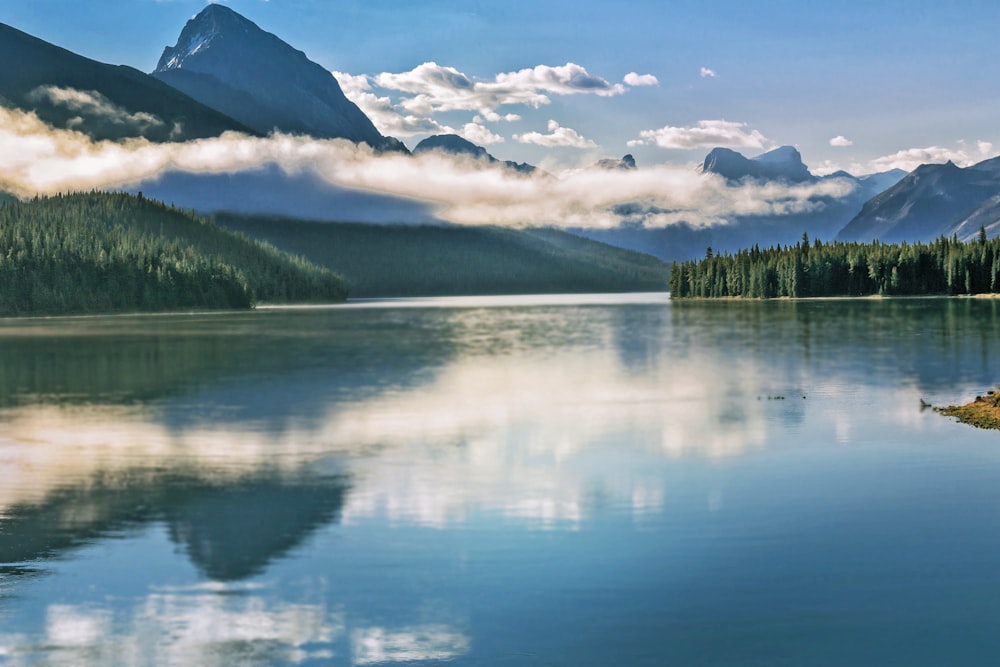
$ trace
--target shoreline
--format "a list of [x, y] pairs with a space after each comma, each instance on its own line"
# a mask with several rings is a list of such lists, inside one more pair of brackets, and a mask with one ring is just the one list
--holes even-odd
[[689, 297], [671, 298], [672, 304], [686, 301], [709, 302], [737, 301], [742, 302], [767, 302], [832, 301], [897, 300], [916, 300], [979, 299], [989, 300], [1000, 299], [1000, 293], [977, 293], [975, 294], [959, 294], [955, 295], [945, 294], [909, 295], [860, 295], [856, 296], [846, 295], [837, 296], [793, 297], [784, 296], [776, 297], [754, 297], [734, 296], [712, 297]]
[[985, 430], [1000, 430], [1000, 395], [997, 391], [991, 390], [984, 395], [976, 396], [974, 400], [963, 405], [952, 405], [945, 407], [935, 407], [934, 410], [941, 415], [954, 417], [961, 423], [968, 424]]

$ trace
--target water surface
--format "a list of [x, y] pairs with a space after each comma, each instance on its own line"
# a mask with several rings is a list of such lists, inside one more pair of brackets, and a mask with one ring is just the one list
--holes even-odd
[[265, 309], [248, 313], [0, 320], [0, 664], [145, 665], [319, 664], [598, 665], [993, 665], [1000, 649], [1000, 438], [921, 409], [921, 402], [962, 402], [1000, 382], [1000, 302], [972, 299], [671, 303], [662, 295], [375, 300], [333, 307]]

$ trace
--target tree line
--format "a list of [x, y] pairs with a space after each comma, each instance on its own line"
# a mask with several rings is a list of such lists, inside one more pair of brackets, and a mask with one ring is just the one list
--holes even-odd
[[738, 297], [753, 298], [939, 294], [946, 295], [993, 293], [1000, 291], [1000, 238], [988, 239], [982, 228], [977, 240], [961, 242], [956, 236], [940, 238], [930, 243], [899, 244], [843, 242], [824, 243], [818, 240], [811, 244], [806, 234], [798, 244], [761, 249], [757, 246], [732, 254], [715, 255], [710, 247], [702, 260], [674, 263], [668, 284], [672, 298], [707, 298]]
[[281, 252], [271, 246], [222, 229], [210, 221], [143, 197], [120, 193], [89, 192], [2, 203], [0, 207], [0, 316], [129, 311], [155, 311], [195, 308], [251, 308], [256, 302], [324, 301], [345, 299], [347, 289], [342, 279], [330, 271]]

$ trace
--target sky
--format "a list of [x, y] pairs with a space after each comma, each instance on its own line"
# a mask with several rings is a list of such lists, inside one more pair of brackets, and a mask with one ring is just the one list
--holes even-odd
[[[412, 146], [427, 134], [450, 128], [487, 147], [498, 157], [556, 167], [587, 164], [597, 158], [634, 154], [640, 165], [698, 163], [712, 146], [725, 145], [751, 156], [780, 145], [795, 145], [815, 173], [844, 168], [856, 174], [950, 159], [962, 165], [993, 156], [1000, 137], [995, 118], [1000, 105], [1000, 61], [995, 33], [1000, 21], [1000, 3], [968, 1], [830, 2], [724, 0], [603, 2], [583, 0], [425, 1], [413, 4], [386, 0], [227, 0], [227, 4], [339, 75], [346, 91], [368, 111], [382, 130]], [[164, 46], [175, 42], [184, 22], [205, 6], [204, 0], [6, 0], [0, 3], [0, 21], [94, 59], [152, 71]], [[608, 85], [587, 93], [534, 87], [535, 97], [473, 109], [477, 101], [455, 102], [452, 90], [427, 90], [428, 79], [445, 72], [487, 87], [510, 75], [540, 68], [576, 68], [572, 71]]]
[[[224, 3], [301, 50], [336, 76], [344, 89], [385, 134], [398, 137], [411, 147], [430, 134], [458, 132], [501, 159], [533, 163], [562, 178], [559, 183], [527, 183], [501, 175], [469, 175], [461, 165], [420, 163], [367, 157], [341, 146], [283, 136], [271, 140], [227, 139], [177, 147], [93, 145], [70, 133], [50, 133], [15, 114], [5, 118], [10, 149], [0, 159], [10, 191], [23, 194], [120, 185], [169, 170], [234, 171], [274, 162], [287, 171], [313, 169], [332, 184], [432, 202], [445, 219], [460, 222], [523, 223], [528, 220], [604, 226], [615, 224], [610, 209], [623, 202], [648, 202], [647, 224], [718, 224], [736, 215], [794, 212], [808, 209], [815, 196], [838, 196], [834, 185], [766, 192], [749, 187], [741, 192], [696, 177], [694, 168], [714, 146], [726, 146], [751, 157], [782, 145], [796, 146], [812, 171], [820, 176], [843, 168], [857, 175], [950, 160], [965, 167], [1000, 152], [1000, 61], [995, 33], [1000, 21], [1000, 3], [972, 1], [795, 1], [701, 0], [596, 2], [592, 0], [425, 1], [413, 4], [387, 0], [228, 0]], [[205, 0], [1, 0], [0, 21], [92, 59], [153, 71], [165, 45], [174, 45], [185, 22], [206, 6]], [[600, 158], [634, 154], [643, 176], [622, 177], [581, 173]]]

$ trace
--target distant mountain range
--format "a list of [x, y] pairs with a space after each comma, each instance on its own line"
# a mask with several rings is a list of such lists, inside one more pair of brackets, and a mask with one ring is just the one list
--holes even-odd
[[[844, 198], [814, 197], [815, 207], [807, 212], [773, 216], [743, 216], [732, 219], [727, 224], [711, 227], [696, 227], [682, 223], [663, 228], [648, 228], [642, 225], [643, 216], [654, 211], [638, 203], [618, 206], [617, 212], [625, 222], [619, 228], [594, 230], [576, 229], [575, 233], [597, 240], [653, 255], [668, 261], [690, 259], [702, 256], [709, 246], [715, 251], [733, 252], [757, 244], [763, 247], [772, 245], [798, 243], [804, 232], [814, 239], [832, 240], [857, 213], [868, 200], [906, 175], [901, 169], [858, 177], [842, 171], [823, 177], [813, 175], [804, 163], [798, 150], [790, 146], [783, 146], [751, 159], [728, 148], [716, 148], [709, 152], [700, 167], [701, 173], [721, 176], [733, 186], [751, 183], [815, 184], [825, 180], [842, 179], [849, 181], [854, 189]], [[614, 167], [615, 160], [602, 160], [600, 166]], [[634, 159], [630, 159], [626, 168], [637, 168]]]
[[484, 148], [475, 144], [455, 134], [432, 135], [418, 143], [413, 150], [414, 155], [431, 152], [437, 152], [451, 155], [466, 156], [489, 165], [500, 165], [507, 169], [523, 174], [535, 174], [539, 171], [535, 166], [525, 163], [519, 163], [512, 161], [500, 161], [492, 155]]
[[974, 238], [983, 226], [991, 237], [1000, 232], [1000, 158], [992, 158], [966, 168], [960, 168], [953, 163], [921, 165], [893, 186], [871, 198], [837, 236], [839, 240], [869, 241], [876, 239], [887, 242], [932, 240], [939, 237], [956, 235], [963, 240]]
[[[228, 130], [263, 136], [273, 131], [366, 143], [379, 151], [409, 152], [399, 140], [381, 134], [369, 118], [346, 97], [332, 74], [298, 50], [222, 4], [210, 4], [184, 26], [175, 45], [166, 47], [152, 76], [129, 67], [101, 64], [0, 24], [0, 104], [32, 112], [54, 127], [79, 130], [94, 138], [116, 140], [137, 137], [163, 142], [218, 136]], [[614, 229], [572, 231], [579, 235], [672, 260], [701, 256], [708, 245], [717, 251], [733, 251], [746, 246], [796, 243], [805, 231], [811, 238], [850, 240], [926, 240], [944, 234], [970, 238], [983, 226], [991, 236], [1000, 233], [1000, 157], [964, 169], [952, 164], [922, 166], [909, 175], [899, 169], [860, 177], [842, 171], [821, 177], [810, 172], [795, 147], [784, 146], [751, 158], [721, 146], [710, 151], [700, 166], [701, 172], [722, 177], [731, 185], [773, 183], [805, 186], [837, 178], [851, 182], [851, 194], [841, 198], [815, 196], [810, 211], [778, 216], [742, 216], [710, 228], [697, 228], [681, 223], [665, 228], [645, 228], [643, 221], [653, 211], [643, 202], [624, 203], [614, 209], [622, 223]], [[205, 212], [233, 211], [336, 221], [435, 223], [433, 210], [426, 204], [392, 196], [338, 189], [309, 174], [291, 174], [267, 166], [255, 172], [216, 174], [169, 173], [135, 188], [160, 199]], [[417, 155], [433, 151], [462, 156], [519, 174], [539, 176], [546, 173], [530, 164], [498, 160], [484, 148], [452, 133], [425, 138], [412, 151]], [[593, 168], [630, 171], [641, 168], [630, 154], [618, 159], [601, 159]]]

